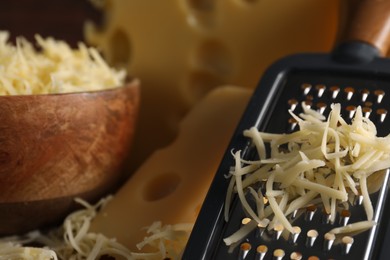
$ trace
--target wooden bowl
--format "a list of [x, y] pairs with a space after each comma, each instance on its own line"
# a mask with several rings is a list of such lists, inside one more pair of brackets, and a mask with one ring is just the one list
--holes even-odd
[[130, 150], [138, 112], [139, 100], [139, 80], [133, 80], [125, 86], [108, 90], [80, 93], [15, 96], [0, 96], [0, 235], [20, 233], [58, 223], [75, 207], [74, 197], [79, 197], [92, 202], [104, 196], [115, 188], [123, 175], [123, 167]]

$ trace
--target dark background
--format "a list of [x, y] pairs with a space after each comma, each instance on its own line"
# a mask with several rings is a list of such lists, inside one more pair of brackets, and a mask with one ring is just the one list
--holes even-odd
[[71, 46], [75, 47], [78, 42], [84, 40], [83, 35], [83, 25], [86, 20], [92, 20], [101, 25], [103, 19], [101, 13], [87, 0], [2, 0], [0, 3], [0, 30], [5, 30], [10, 32], [11, 39], [13, 40], [18, 36], [23, 36], [29, 40], [34, 42], [34, 35], [38, 33], [44, 37], [51, 36], [59, 40], [66, 40]]

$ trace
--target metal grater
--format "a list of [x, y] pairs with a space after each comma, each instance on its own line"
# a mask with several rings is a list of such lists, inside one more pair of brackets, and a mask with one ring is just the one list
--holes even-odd
[[[227, 224], [222, 217], [222, 197], [225, 193], [219, 189], [226, 189], [226, 184], [221, 184], [221, 175], [227, 173], [230, 167], [234, 166], [234, 160], [229, 151], [222, 162], [196, 225], [184, 255], [183, 259], [254, 259], [258, 260], [273, 259], [379, 259], [382, 242], [387, 226], [387, 221], [390, 215], [385, 206], [389, 179], [389, 170], [383, 176], [383, 186], [378, 192], [371, 194], [371, 198], [375, 212], [374, 219], [378, 224], [369, 230], [353, 236], [346, 236], [337, 241], [327, 232], [334, 227], [345, 225], [367, 219], [361, 201], [361, 196], [356, 196], [348, 210], [339, 209], [335, 223], [329, 223], [327, 215], [323, 213], [322, 208], [311, 205], [297, 212], [293, 224], [300, 231], [298, 235], [283, 237], [277, 227], [270, 231], [263, 227], [257, 228], [238, 244], [233, 247], [227, 247], [222, 240], [236, 231], [249, 220], [243, 210], [237, 197], [234, 201], [231, 210], [230, 220]], [[343, 118], [347, 121], [352, 118], [357, 106], [361, 106], [365, 116], [370, 118], [376, 125], [379, 136], [384, 136], [390, 133], [390, 117], [386, 115], [390, 108], [390, 95], [386, 93], [386, 89], [390, 83], [389, 78], [385, 76], [368, 77], [364, 74], [348, 73], [340, 73], [336, 71], [310, 70], [301, 70], [297, 69], [278, 77], [273, 81], [266, 77], [263, 81], [267, 87], [257, 89], [237, 130], [228, 149], [244, 150], [244, 159], [253, 160], [253, 146], [242, 138], [242, 131], [254, 125], [261, 131], [272, 133], [283, 133], [295, 131], [298, 127], [287, 111], [292, 108], [297, 115], [300, 111], [300, 103], [304, 102], [312, 108], [322, 112], [325, 116], [329, 114], [331, 103], [341, 103]], [[202, 242], [196, 237], [203, 232], [209, 238]], [[194, 258], [195, 250], [200, 251], [201, 258]], [[201, 248], [196, 248], [195, 243], [200, 244]]]
[[[324, 259], [370, 259], [375, 253], [375, 243], [379, 233], [380, 224], [369, 230], [354, 236], [345, 236], [335, 243], [335, 237], [326, 232], [335, 227], [341, 226], [362, 220], [366, 217], [361, 202], [361, 195], [353, 199], [353, 205], [347, 210], [340, 209], [334, 223], [330, 223], [328, 217], [321, 208], [311, 204], [305, 209], [295, 213], [298, 217], [293, 222], [299, 233], [291, 235], [286, 239], [281, 236], [282, 227], [276, 226], [269, 232], [265, 226], [257, 228], [231, 252], [231, 248], [221, 244], [217, 247], [215, 258], [220, 259]], [[265, 128], [265, 132], [278, 133], [292, 132], [298, 127], [287, 112], [289, 108], [299, 113], [301, 102], [327, 115], [330, 109], [330, 103], [341, 103], [343, 107], [343, 118], [347, 120], [352, 118], [357, 106], [361, 106], [365, 116], [370, 118], [376, 124], [379, 135], [383, 136], [389, 134], [389, 119], [386, 117], [390, 104], [383, 88], [389, 83], [372, 82], [368, 81], [358, 83], [343, 77], [333, 77], [329, 81], [325, 75], [305, 74], [305, 80], [302, 81], [303, 76], [297, 73], [289, 77], [289, 78], [278, 100]], [[226, 237], [235, 232], [240, 226], [245, 224], [248, 219], [237, 200], [232, 211], [231, 219], [222, 236]], [[375, 222], [380, 223], [385, 197], [387, 193], [387, 186], [389, 173], [387, 171], [383, 177], [383, 185], [379, 192], [372, 194], [371, 198], [375, 209]], [[247, 157], [251, 157], [250, 144], [247, 148]]]
[[[329, 232], [332, 228], [366, 220], [366, 214], [359, 195], [351, 199], [351, 205], [344, 208], [340, 207], [334, 222], [330, 223], [320, 206], [307, 205], [307, 208], [299, 210], [290, 221], [295, 228], [295, 235], [284, 236], [281, 226], [268, 230], [264, 227], [258, 226], [234, 247], [227, 247], [223, 240], [238, 230], [241, 226], [252, 227], [252, 222], [248, 220], [238, 198], [234, 198], [230, 211], [230, 218], [227, 223], [224, 219], [224, 204], [230, 181], [225, 177], [235, 164], [231, 151], [242, 150], [241, 156], [247, 160], [256, 160], [256, 148], [243, 136], [243, 131], [255, 126], [260, 132], [277, 133], [296, 131], [296, 124], [287, 111], [292, 108], [299, 115], [301, 101], [328, 116], [331, 103], [340, 103], [342, 107], [342, 118], [347, 119], [352, 117], [357, 106], [361, 106], [365, 116], [370, 118], [376, 126], [379, 137], [390, 134], [390, 118], [387, 114], [390, 108], [390, 60], [382, 57], [388, 52], [390, 45], [390, 1], [381, 1], [361, 0], [355, 11], [355, 15], [344, 34], [344, 40], [329, 54], [304, 54], [292, 55], [276, 62], [264, 73], [228, 146], [213, 180], [183, 254], [183, 260], [216, 259], [247, 259], [266, 260], [299, 259], [388, 260], [387, 246], [382, 241], [390, 241], [390, 206], [387, 194], [389, 187], [389, 169], [382, 174], [382, 186], [378, 191], [370, 195], [374, 210], [374, 219], [378, 224], [369, 230], [355, 235], [335, 239]], [[248, 202], [252, 198], [247, 196]]]

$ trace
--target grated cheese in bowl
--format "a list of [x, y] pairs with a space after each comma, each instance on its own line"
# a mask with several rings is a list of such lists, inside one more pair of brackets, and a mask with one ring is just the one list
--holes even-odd
[[53, 39], [49, 37], [45, 39], [38, 35], [35, 36], [36, 46], [32, 43], [21, 37], [16, 38], [16, 45], [9, 43], [9, 33], [4, 31], [0, 31], [0, 95], [28, 95], [78, 92], [100, 90], [123, 86], [126, 76], [126, 70], [117, 70], [108, 66], [97, 50], [80, 42], [77, 49], [72, 49], [66, 42]]
[[[231, 178], [228, 192], [226, 197], [225, 220], [228, 221], [231, 201], [233, 194], [237, 194], [242, 205], [252, 221], [230, 236], [224, 239], [225, 245], [231, 245], [243, 238], [259, 224], [267, 223], [270, 230], [277, 224], [282, 224], [287, 231], [295, 233], [288, 217], [298, 210], [306, 207], [311, 204], [321, 204], [328, 215], [332, 224], [335, 220], [338, 205], [347, 203], [351, 196], [363, 195], [363, 205], [366, 215], [366, 220], [330, 230], [333, 234], [341, 234], [361, 232], [370, 228], [376, 224], [373, 218], [374, 212], [369, 194], [375, 192], [380, 188], [381, 180], [377, 175], [383, 175], [384, 171], [390, 167], [390, 136], [378, 137], [375, 124], [364, 116], [359, 106], [350, 125], [341, 117], [341, 104], [334, 104], [327, 119], [321, 114], [302, 105], [304, 111], [298, 116], [289, 111], [299, 125], [299, 130], [289, 134], [276, 134], [260, 132], [255, 127], [245, 130], [243, 134], [251, 140], [258, 154], [259, 159], [255, 161], [244, 160], [241, 155], [241, 150], [232, 152], [236, 164], [227, 177]], [[247, 200], [246, 191], [256, 200], [256, 207], [251, 207]], [[265, 194], [253, 187], [265, 181]]]

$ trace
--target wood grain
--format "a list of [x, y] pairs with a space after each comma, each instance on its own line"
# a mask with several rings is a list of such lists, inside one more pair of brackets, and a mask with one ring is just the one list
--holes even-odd
[[388, 53], [390, 42], [390, 1], [386, 0], [360, 0], [353, 3], [355, 4], [352, 18], [348, 22], [346, 28], [348, 28], [345, 33], [344, 41], [360, 41], [368, 43], [376, 47], [384, 57]]
[[[123, 175], [123, 168], [125, 160], [129, 153], [137, 118], [139, 101], [139, 92], [138, 81], [134, 81], [126, 86], [108, 91], [101, 91], [85, 93], [25, 96], [0, 96], [0, 234], [16, 230], [9, 227], [10, 223], [16, 223], [29, 220], [36, 211], [26, 205], [39, 205], [44, 210], [44, 214], [49, 214], [50, 210], [63, 213], [69, 209], [69, 199], [85, 193], [84, 199], [95, 200], [100, 198], [117, 185]], [[35, 227], [35, 223], [29, 223], [30, 228]], [[17, 229], [17, 224], [12, 226]]]

